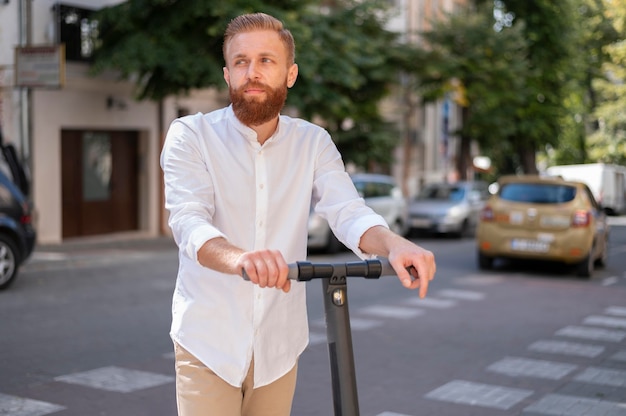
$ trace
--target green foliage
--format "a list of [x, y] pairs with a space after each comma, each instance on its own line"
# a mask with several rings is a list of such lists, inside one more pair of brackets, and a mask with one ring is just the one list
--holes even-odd
[[[605, 58], [601, 63], [601, 76], [594, 78], [592, 86], [597, 95], [597, 104], [594, 108], [594, 114], [597, 120], [596, 128], [588, 138], [589, 158], [594, 161], [626, 165], [626, 41], [626, 0], [607, 0], [603, 10], [604, 26], [607, 40], [602, 50]], [[610, 22], [610, 28], [606, 27]]]
[[[494, 23], [491, 8], [484, 8], [477, 12], [464, 11], [434, 23], [433, 29], [422, 34], [425, 43], [418, 59], [421, 64], [413, 69], [417, 77], [418, 90], [426, 100], [435, 100], [447, 95], [464, 108], [463, 128], [455, 133], [463, 140], [472, 140], [477, 142], [486, 155], [491, 156], [496, 165], [503, 165], [502, 157], [512, 153], [498, 154], [503, 148], [503, 143], [527, 127], [523, 121], [522, 112], [529, 99], [527, 83], [532, 74], [527, 62], [527, 45], [523, 35], [524, 26], [505, 27], [498, 31], [494, 29]], [[460, 158], [469, 158], [468, 154]]]
[[335, 1], [332, 13], [323, 13], [316, 0], [233, 0], [222, 2], [207, 0], [130, 0], [121, 4], [103, 9], [99, 14], [101, 41], [95, 55], [94, 74], [111, 68], [119, 72], [121, 79], [135, 79], [138, 99], [160, 100], [171, 95], [184, 94], [193, 89], [213, 87], [221, 89], [226, 87], [223, 77], [222, 36], [227, 23], [234, 17], [242, 13], [262, 11], [280, 18], [292, 32], [296, 41], [296, 61], [299, 66], [299, 76], [295, 86], [290, 90], [287, 105], [296, 108], [304, 118], [320, 120], [333, 136], [345, 159], [364, 167], [375, 163], [384, 166], [391, 162], [391, 152], [397, 140], [397, 133], [379, 117], [378, 102], [389, 92], [389, 85], [397, 79], [395, 56], [399, 55], [396, 35], [384, 29], [387, 2], [380, 0], [354, 1], [349, 0]]
[[225, 86], [223, 79], [222, 34], [229, 20], [240, 13], [262, 10], [282, 18], [290, 8], [306, 6], [306, 1], [289, 0], [273, 1], [271, 7], [260, 1], [246, 0], [232, 0], [227, 2], [174, 0], [131, 0], [115, 6], [107, 7], [98, 12], [96, 18], [100, 23], [100, 45], [96, 50], [93, 71], [97, 73], [109, 68], [118, 70], [122, 79], [136, 78], [137, 82], [137, 98], [142, 99], [159, 100], [169, 95], [185, 93], [192, 89], [213, 86], [221, 88]]

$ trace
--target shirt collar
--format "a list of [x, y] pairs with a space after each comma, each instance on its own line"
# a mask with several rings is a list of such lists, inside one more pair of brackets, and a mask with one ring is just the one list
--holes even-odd
[[[227, 109], [227, 113], [229, 121], [233, 124], [236, 129], [245, 137], [247, 141], [258, 144], [257, 135], [253, 129], [248, 126], [243, 124], [236, 116], [232, 107], [232, 104], [230, 104]], [[265, 143], [269, 143], [276, 142], [279, 138], [279, 134], [281, 125], [283, 121], [279, 114], [279, 119], [276, 131], [274, 133]]]

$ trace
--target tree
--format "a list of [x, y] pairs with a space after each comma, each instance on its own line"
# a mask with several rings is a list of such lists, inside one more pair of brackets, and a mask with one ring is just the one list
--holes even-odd
[[319, 118], [333, 136], [345, 159], [363, 167], [374, 164], [383, 166], [391, 162], [391, 151], [397, 139], [393, 128], [381, 119], [377, 102], [387, 93], [389, 84], [396, 80], [394, 61], [388, 58], [389, 51], [397, 49], [396, 35], [385, 30], [386, 2], [379, 0], [354, 1], [348, 0], [338, 1], [333, 13], [327, 13], [312, 0], [232, 0], [227, 2], [174, 0], [130, 0], [124, 3], [103, 9], [98, 15], [101, 30], [100, 45], [96, 51], [93, 69], [96, 74], [110, 68], [118, 71], [121, 79], [136, 79], [137, 99], [161, 100], [170, 95], [184, 94], [193, 89], [210, 88], [225, 89], [223, 77], [222, 36], [227, 23], [235, 16], [245, 12], [263, 11], [284, 20], [296, 38], [296, 58], [300, 71], [299, 79], [290, 91], [287, 106], [295, 107], [302, 116]]
[[[618, 7], [619, 3], [612, 0], [580, 0], [576, 25], [578, 42], [575, 48], [579, 51], [569, 73], [570, 90], [563, 103], [567, 113], [561, 121], [561, 131], [557, 148], [548, 147], [548, 164], [562, 164], [583, 163], [600, 160], [592, 153], [605, 152], [607, 147], [595, 142], [603, 123], [597, 112], [598, 106], [602, 104], [605, 95], [600, 86], [606, 83], [608, 71], [606, 67], [611, 59], [610, 45], [623, 39], [623, 35], [617, 31], [611, 11]], [[595, 149], [590, 152], [592, 141]]]
[[[523, 26], [523, 36], [528, 44], [528, 54], [527, 59], [530, 70], [530, 76], [526, 78], [524, 101], [516, 113], [517, 132], [506, 139], [522, 171], [526, 173], [537, 173], [535, 156], [537, 151], [547, 145], [556, 147], [562, 130], [561, 123], [568, 111], [564, 104], [576, 86], [569, 81], [573, 70], [577, 77], [578, 34], [577, 27], [580, 21], [576, 13], [577, 0], [497, 0], [493, 3], [502, 15], [509, 16], [508, 23], [513, 27], [519, 25]], [[492, 3], [484, 0], [475, 0], [479, 4]]]
[[465, 180], [471, 162], [470, 147], [472, 140], [479, 144], [483, 152], [494, 159], [495, 164], [504, 167], [504, 159], [513, 152], [506, 139], [519, 133], [518, 118], [527, 98], [526, 87], [527, 79], [531, 76], [526, 59], [526, 43], [522, 36], [523, 26], [495, 28], [491, 8], [482, 8], [477, 12], [466, 10], [434, 23], [432, 30], [422, 33], [423, 48], [417, 51], [419, 64], [413, 71], [417, 78], [417, 88], [425, 101], [433, 101], [448, 95], [462, 107], [462, 128], [456, 133], [460, 138], [460, 147], [455, 166], [461, 177]]
[[623, 40], [626, 36], [626, 0], [596, 0], [603, 3], [602, 14], [606, 36], [602, 51], [605, 53], [605, 59], [601, 62], [600, 73], [592, 81], [592, 87], [597, 96], [597, 104], [593, 108], [596, 119], [596, 130], [591, 133], [588, 139], [590, 160], [607, 163], [626, 164], [626, 104], [626, 45]]

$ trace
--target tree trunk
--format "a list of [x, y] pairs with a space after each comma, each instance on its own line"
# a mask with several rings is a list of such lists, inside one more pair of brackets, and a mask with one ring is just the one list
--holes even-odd
[[520, 160], [522, 167], [524, 173], [529, 174], [538, 174], [536, 163], [536, 153], [533, 145], [522, 146], [519, 150]]
[[[457, 171], [459, 176], [459, 180], [467, 180], [470, 173], [471, 161], [470, 163], [471, 155], [471, 138], [461, 133], [460, 142], [458, 152], [456, 159], [456, 163]], [[469, 107], [462, 107], [462, 115], [461, 113], [462, 121], [462, 125], [465, 125], [465, 121], [468, 119], [469, 113]]]
[[459, 153], [457, 157], [457, 167], [459, 179], [464, 181], [469, 179], [472, 171], [471, 156], [471, 139], [465, 136], [461, 136], [460, 140]]

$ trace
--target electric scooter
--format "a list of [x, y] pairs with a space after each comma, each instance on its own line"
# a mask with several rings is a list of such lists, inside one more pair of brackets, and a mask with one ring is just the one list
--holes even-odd
[[359, 408], [352, 340], [348, 306], [347, 287], [347, 277], [359, 277], [369, 279], [377, 279], [383, 276], [397, 276], [387, 259], [377, 259], [339, 263], [314, 263], [303, 261], [290, 264], [288, 278], [292, 280], [303, 281], [310, 281], [314, 279], [322, 279], [322, 287], [324, 299], [328, 346], [332, 384], [333, 407], [335, 416], [359, 416]]

